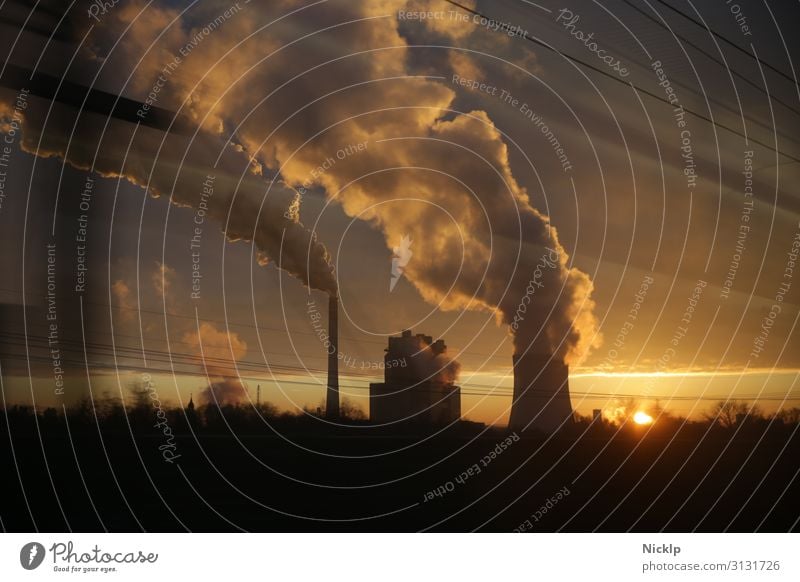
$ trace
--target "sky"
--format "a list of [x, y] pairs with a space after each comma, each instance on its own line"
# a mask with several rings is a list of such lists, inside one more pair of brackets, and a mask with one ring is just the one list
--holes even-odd
[[[23, 32], [13, 21], [2, 24], [3, 77], [21, 69], [86, 87], [131, 100], [132, 110], [112, 116], [39, 96], [34, 81], [0, 82], [0, 126], [8, 150], [1, 183], [3, 352], [0, 358], [6, 400], [58, 406], [91, 392], [121, 394], [145, 372], [153, 374], [165, 400], [183, 404], [219, 378], [240, 377], [242, 401], [262, 385], [262, 398], [289, 410], [318, 406], [324, 394], [326, 352], [315, 313], [325, 313], [326, 293], [339, 294], [342, 392], [366, 409], [366, 385], [379, 379], [387, 337], [408, 329], [446, 340], [449, 355], [459, 360], [466, 418], [503, 425], [511, 402], [511, 355], [527, 348], [567, 360], [574, 408], [585, 415], [628, 394], [692, 417], [729, 396], [758, 401], [762, 409], [798, 405], [797, 258], [800, 230], [797, 193], [800, 96], [794, 77], [797, 44], [784, 24], [797, 16], [794, 8], [740, 1], [744, 21], [727, 10], [678, 1], [635, 4], [619, 1], [565, 6], [546, 1], [442, 2], [405, 1], [155, 2], [131, 0], [94, 16], [78, 9], [49, 40], [47, 11], [37, 12]], [[393, 255], [405, 236], [411, 241], [402, 276], [391, 289]], [[59, 391], [55, 368], [64, 368], [64, 389]], [[714, 36], [679, 12], [708, 25]]]

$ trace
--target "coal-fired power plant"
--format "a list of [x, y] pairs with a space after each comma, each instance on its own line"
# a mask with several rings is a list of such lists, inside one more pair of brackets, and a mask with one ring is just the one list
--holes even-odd
[[551, 356], [532, 353], [513, 356], [514, 372], [513, 402], [508, 426], [513, 430], [518, 431], [535, 429], [548, 434], [572, 424], [573, 417], [568, 384], [568, 366], [563, 362]]
[[330, 344], [328, 350], [328, 373], [326, 403], [326, 418], [331, 419], [338, 419], [340, 411], [338, 369], [338, 297], [331, 294], [329, 297], [329, 312], [328, 331]]
[[448, 424], [460, 421], [461, 411], [460, 387], [454, 384], [458, 371], [458, 364], [447, 358], [447, 348], [442, 338], [434, 341], [432, 337], [422, 334], [412, 335], [411, 330], [405, 330], [400, 337], [390, 337], [384, 360], [385, 368], [384, 383], [370, 383], [370, 421], [380, 423], [427, 424]]
[[[412, 335], [411, 330], [404, 330], [400, 337], [389, 337], [384, 360], [384, 383], [370, 383], [370, 420], [377, 423], [430, 424], [438, 425], [459, 422], [461, 415], [461, 389], [455, 384], [460, 365], [447, 356], [447, 347], [442, 339], [434, 341], [432, 337], [422, 334]], [[530, 352], [523, 355], [513, 355], [514, 375], [513, 398], [509, 420], [509, 429], [516, 431], [534, 430], [549, 434], [573, 424], [573, 414], [569, 391], [567, 363], [551, 355]], [[330, 420], [340, 419], [340, 403], [338, 369], [338, 297], [332, 294], [329, 298], [328, 336], [328, 370], [325, 417]]]

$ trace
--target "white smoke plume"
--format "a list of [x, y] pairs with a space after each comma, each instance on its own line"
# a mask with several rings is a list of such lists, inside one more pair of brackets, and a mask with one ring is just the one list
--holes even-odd
[[[75, 168], [93, 171], [105, 177], [122, 177], [132, 183], [147, 189], [155, 197], [166, 196], [174, 205], [202, 210], [206, 219], [220, 226], [229, 241], [253, 241], [258, 251], [258, 260], [263, 265], [272, 261], [305, 284], [332, 294], [336, 294], [336, 284], [327, 250], [299, 220], [296, 191], [282, 183], [272, 183], [254, 174], [249, 156], [231, 146], [227, 146], [215, 136], [202, 132], [193, 138], [174, 134], [165, 136], [162, 132], [122, 121], [112, 120], [106, 125], [106, 118], [83, 112], [73, 132], [76, 113], [74, 109], [56, 103], [48, 118], [48, 102], [33, 98], [22, 116], [20, 147], [25, 151], [43, 157], [59, 157]], [[8, 100], [14, 98], [12, 92], [2, 91], [0, 95], [0, 120], [10, 118]], [[213, 193], [205, 196], [203, 188], [209, 177], [213, 177]]]
[[212, 382], [206, 388], [201, 391], [199, 398], [201, 404], [221, 407], [229, 405], [234, 406], [247, 403], [249, 400], [247, 392], [241, 381], [235, 378], [225, 378]]
[[449, 384], [457, 383], [461, 368], [460, 363], [448, 356], [446, 352], [438, 353], [420, 336], [413, 336], [414, 351], [405, 357], [408, 361], [408, 365], [413, 373], [414, 377]]
[[[204, 128], [190, 148], [193, 162], [188, 170], [170, 151], [159, 154], [153, 192], [172, 196], [175, 203], [195, 205], [197, 192], [221, 143], [232, 141], [236, 146], [225, 151], [236, 176], [244, 163], [276, 173], [292, 187], [320, 186], [350, 216], [359, 216], [383, 232], [387, 246], [407, 235], [415, 242], [415, 256], [403, 272], [425, 299], [446, 309], [490, 310], [505, 324], [511, 324], [540, 258], [551, 249], [559, 254], [558, 268], [548, 269], [515, 334], [515, 350], [554, 353], [571, 363], [583, 358], [598, 340], [590, 277], [569, 265], [568, 256], [547, 216], [535, 210], [511, 171], [505, 140], [485, 111], [451, 111], [456, 96], [451, 84], [417, 75], [407, 35], [413, 34], [413, 22], [399, 25], [398, 12], [410, 8], [405, 0], [365, 2], [332, 1], [313, 5], [294, 0], [246, 5], [246, 9], [224, 22], [192, 50], [159, 93], [159, 105], [175, 110], [181, 107]], [[137, 67], [129, 96], [143, 101], [171, 55], [177, 54], [211, 21], [230, 6], [224, 1], [208, 1], [181, 18], [176, 8], [133, 0], [108, 14], [92, 33], [90, 61], [107, 63], [104, 81], [114, 86]], [[311, 286], [336, 293], [326, 251], [297, 221], [297, 194], [288, 188], [272, 189], [253, 235], [258, 195], [234, 197], [234, 183], [221, 187], [213, 212], [231, 238], [254, 238], [265, 259], [278, 257], [281, 232], [289, 232], [290, 246], [305, 251], [281, 256], [282, 266]], [[136, 145], [142, 159], [121, 169], [117, 152], [104, 157], [95, 168], [108, 173], [121, 173], [136, 183], [146, 184], [156, 144]], [[469, 57], [462, 55], [457, 61], [461, 71], [469, 69]], [[339, 158], [338, 152], [364, 143], [356, 152]], [[109, 51], [123, 33], [122, 51]], [[86, 151], [69, 161], [86, 164]], [[187, 144], [179, 144], [173, 151], [183, 154]], [[310, 275], [304, 274], [310, 248]], [[141, 129], [150, 143], [157, 137]], [[263, 194], [262, 182], [252, 193]]]
[[247, 351], [247, 343], [235, 332], [218, 329], [212, 322], [202, 322], [196, 332], [186, 332], [182, 339], [195, 355], [202, 359], [202, 366], [209, 377], [209, 383], [200, 393], [200, 403], [214, 406], [237, 405], [249, 402], [247, 390], [240, 378], [236, 374], [235, 363], [243, 358]]

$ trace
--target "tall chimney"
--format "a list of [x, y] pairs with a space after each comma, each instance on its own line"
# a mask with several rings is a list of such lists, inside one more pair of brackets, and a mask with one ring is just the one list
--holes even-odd
[[331, 419], [338, 419], [340, 411], [339, 394], [338, 369], [338, 298], [333, 295], [329, 295], [329, 314], [328, 331], [330, 346], [328, 349], [328, 374], [326, 408], [326, 418]]

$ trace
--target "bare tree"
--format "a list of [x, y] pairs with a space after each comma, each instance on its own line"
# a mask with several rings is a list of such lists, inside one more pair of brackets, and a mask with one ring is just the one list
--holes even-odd
[[796, 407], [791, 408], [783, 409], [776, 413], [776, 417], [784, 423], [789, 425], [796, 424], [800, 423], [800, 408]]
[[703, 414], [703, 417], [712, 424], [716, 424], [724, 428], [730, 428], [736, 425], [739, 415], [747, 415], [749, 411], [747, 404], [736, 400], [729, 400], [725, 401], [719, 401], [713, 406], [709, 412]]

